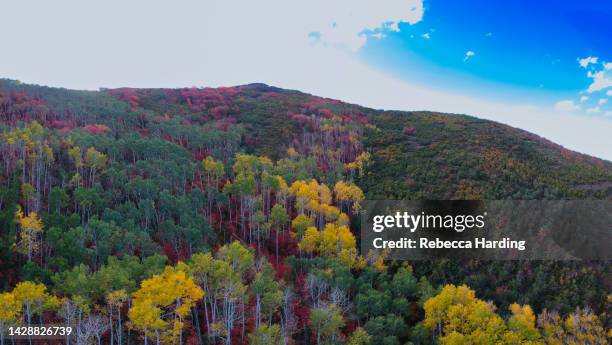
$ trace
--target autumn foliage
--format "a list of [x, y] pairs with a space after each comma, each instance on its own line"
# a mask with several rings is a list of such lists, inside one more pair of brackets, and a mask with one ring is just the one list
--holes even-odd
[[535, 136], [473, 118], [430, 113], [383, 112], [261, 84], [219, 88], [145, 89], [128, 88], [94, 91], [76, 91], [27, 85], [0, 79], [0, 342], [8, 344], [6, 329], [16, 325], [57, 324], [75, 327], [72, 336], [51, 341], [32, 340], [32, 344], [351, 344], [607, 344], [610, 340], [610, 302], [606, 263], [594, 263], [397, 262], [388, 260], [385, 252], [362, 253], [359, 248], [359, 218], [365, 199], [508, 198], [607, 198], [612, 169], [608, 163], [565, 151]]

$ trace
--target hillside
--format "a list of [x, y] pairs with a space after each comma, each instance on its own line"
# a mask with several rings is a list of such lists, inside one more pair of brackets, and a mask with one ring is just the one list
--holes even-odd
[[[127, 293], [108, 323], [115, 324], [117, 315], [128, 318], [128, 302], [137, 304], [140, 282], [157, 277], [182, 279], [180, 261], [187, 262], [189, 273], [211, 298], [180, 317], [188, 319], [183, 332], [194, 344], [204, 336], [233, 343], [248, 343], [246, 333], [258, 338], [262, 320], [279, 325], [279, 334], [301, 344], [323, 337], [333, 343], [347, 338], [356, 329], [365, 329], [375, 344], [429, 343], [438, 330], [428, 327], [424, 302], [446, 291], [446, 284], [467, 284], [483, 300], [495, 303], [502, 318], [510, 320], [526, 310], [508, 309], [513, 303], [528, 304], [539, 314], [551, 309], [567, 318], [585, 307], [598, 314], [604, 328], [610, 325], [611, 266], [604, 262], [417, 262], [408, 264], [386, 261], [357, 251], [355, 232], [360, 201], [370, 199], [612, 199], [612, 163], [571, 151], [526, 131], [470, 116], [427, 112], [383, 111], [260, 84], [216, 88], [150, 89], [127, 88], [80, 91], [24, 84], [0, 78], [0, 291], [9, 291], [25, 280], [45, 284], [57, 297], [82, 298], [88, 306], [103, 306], [111, 291]], [[204, 263], [219, 267], [218, 286], [213, 287]], [[216, 328], [208, 322], [216, 307], [225, 324]], [[331, 329], [318, 326], [314, 317], [338, 321]], [[228, 312], [228, 304], [242, 307], [240, 317]], [[225, 279], [238, 284], [239, 290], [227, 292]], [[150, 332], [137, 324], [144, 337]], [[46, 317], [60, 317], [50, 309]], [[506, 332], [515, 332], [509, 320]], [[544, 328], [535, 332], [547, 336]]]
[[61, 131], [80, 131], [88, 126], [101, 124], [109, 127], [115, 136], [131, 131], [146, 132], [163, 131], [170, 127], [180, 130], [187, 147], [195, 147], [197, 141], [206, 136], [196, 132], [198, 125], [205, 133], [211, 124], [235, 136], [235, 144], [250, 153], [267, 155], [273, 159], [285, 157], [287, 148], [303, 146], [306, 134], [318, 131], [321, 123], [338, 121], [350, 128], [344, 134], [359, 133], [355, 139], [360, 148], [373, 154], [373, 161], [366, 176], [358, 181], [370, 198], [538, 199], [608, 197], [612, 195], [612, 163], [568, 150], [534, 134], [494, 122], [463, 115], [423, 112], [381, 111], [260, 84], [214, 89], [115, 89], [96, 92], [59, 89], [22, 84], [3, 79], [0, 83], [3, 126], [34, 120]]

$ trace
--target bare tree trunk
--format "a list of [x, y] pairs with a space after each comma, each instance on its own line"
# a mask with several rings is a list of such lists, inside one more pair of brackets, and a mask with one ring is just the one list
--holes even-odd
[[112, 305], [113, 304], [109, 305], [109, 317], [110, 335], [110, 344], [113, 345], [114, 345], [114, 341], [113, 326], [113, 320]]

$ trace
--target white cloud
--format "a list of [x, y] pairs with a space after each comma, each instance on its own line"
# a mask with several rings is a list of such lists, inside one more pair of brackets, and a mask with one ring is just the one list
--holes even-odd
[[468, 60], [470, 58], [474, 56], [476, 54], [473, 51], [469, 50], [468, 50], [465, 55], [463, 60], [464, 62]]
[[606, 89], [612, 86], [612, 76], [609, 70], [602, 70], [597, 72], [593, 72], [589, 71], [586, 75], [594, 81], [588, 86], [587, 92], [591, 93]]
[[607, 99], [603, 98], [601, 98], [600, 100], [599, 98], [598, 105], [605, 105], [603, 104], [607, 103]]
[[586, 68], [587, 68], [589, 64], [597, 64], [598, 60], [598, 58], [596, 57], [587, 57], [582, 59], [578, 58], [577, 60], [581, 67]]
[[494, 34], [491, 32], [487, 32], [486, 34], [485, 32], [485, 37], [490, 37]]
[[[555, 112], [552, 106], [540, 107], [494, 101], [479, 97], [471, 97], [396, 78], [362, 62], [351, 49], [336, 49], [349, 46], [358, 31], [349, 30], [349, 43], [327, 44], [310, 39], [308, 33], [320, 31], [322, 41], [325, 32], [319, 30], [334, 18], [351, 18], [346, 13], [357, 0], [315, 0], [302, 2], [281, 0], [184, 0], [181, 5], [163, 0], [109, 0], [102, 2], [83, 2], [79, 0], [60, 0], [44, 2], [29, 0], [6, 2], [2, 9], [4, 16], [0, 24], [0, 32], [12, 32], [3, 38], [3, 45], [12, 47], [12, 53], [0, 57], [0, 76], [48, 85], [89, 89], [127, 86], [142, 87], [226, 86], [258, 82], [301, 91], [380, 109], [426, 110], [468, 114], [500, 122], [536, 133], [571, 149], [612, 160], [612, 146], [600, 144], [609, 141], [612, 125], [610, 119], [580, 116], [576, 114]], [[366, 2], [378, 20], [357, 26], [380, 28], [380, 22], [397, 22], [399, 17], [409, 17], [411, 12], [399, 11], [385, 1]], [[423, 16], [420, 1], [413, 12], [422, 12], [413, 21]], [[347, 42], [339, 36], [337, 40], [326, 37], [327, 42]], [[39, 51], [53, 52], [41, 59]], [[24, 26], [24, 21], [38, 24]], [[357, 18], [368, 11], [360, 10]]]
[[[300, 10], [292, 11], [297, 17], [301, 16], [299, 24], [303, 24], [312, 31], [319, 32], [321, 36], [321, 43], [333, 46], [346, 48], [352, 51], [358, 51], [367, 41], [367, 31], [387, 30], [392, 31], [400, 31], [399, 23], [415, 24], [423, 19], [423, 5], [421, 0], [387, 0], [383, 1], [361, 0], [336, 0], [332, 1], [322, 0], [312, 0], [304, 2], [312, 9], [306, 9], [306, 14]], [[279, 31], [285, 28], [279, 26]]]
[[584, 102], [588, 100], [589, 98], [588, 96], [584, 96], [584, 95], [580, 97], [580, 102]]
[[582, 59], [578, 59], [580, 65], [586, 68], [591, 64], [595, 65], [586, 73], [588, 78], [592, 79], [592, 82], [587, 89], [587, 93], [591, 93], [603, 90], [612, 87], [612, 63], [608, 62], [603, 62], [600, 64], [598, 64], [598, 58], [592, 57]]
[[600, 112], [600, 108], [598, 106], [590, 108], [589, 108], [585, 111], [590, 114], [593, 113], [598, 113]]
[[421, 35], [424, 39], [430, 39], [430, 35], [429, 33], [425, 33]]
[[579, 106], [574, 103], [574, 101], [570, 100], [563, 100], [556, 103], [555, 104], [555, 110], [556, 110], [560, 112], [570, 113], [579, 110]]

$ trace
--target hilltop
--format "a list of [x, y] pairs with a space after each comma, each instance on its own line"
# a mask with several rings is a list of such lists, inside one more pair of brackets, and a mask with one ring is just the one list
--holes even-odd
[[[193, 151], [194, 158], [199, 158], [212, 148], [210, 141], [217, 135], [232, 137], [231, 147], [227, 152], [239, 150], [278, 159], [285, 157], [287, 149], [291, 147], [304, 154], [310, 154], [313, 145], [322, 150], [343, 148], [345, 157], [334, 157], [318, 151], [317, 163], [322, 169], [320, 174], [333, 175], [337, 162], [344, 163], [363, 150], [371, 154], [372, 159], [365, 174], [356, 180], [369, 198], [456, 199], [525, 199], [606, 198], [612, 195], [612, 162], [571, 151], [534, 134], [502, 124], [469, 116], [429, 112], [384, 111], [261, 84], [216, 88], [152, 89], [123, 88], [94, 91], [79, 91], [23, 84], [6, 79], [0, 81], [0, 123], [6, 126], [35, 120], [62, 133], [95, 131], [96, 126], [106, 126], [114, 137], [129, 133], [158, 136], [174, 141], [180, 137], [180, 143]], [[326, 127], [333, 136], [327, 138], [319, 138]]]

